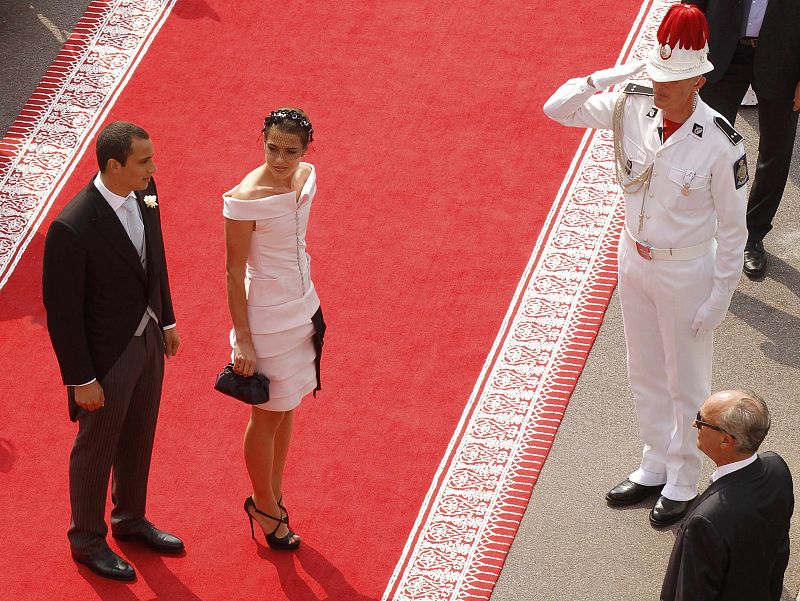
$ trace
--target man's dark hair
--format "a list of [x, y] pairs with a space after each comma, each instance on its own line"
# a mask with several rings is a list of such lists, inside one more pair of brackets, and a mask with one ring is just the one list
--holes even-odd
[[101, 172], [105, 172], [109, 160], [114, 159], [124, 166], [128, 157], [132, 152], [132, 144], [133, 138], [148, 140], [150, 135], [142, 128], [132, 123], [123, 121], [116, 121], [107, 125], [98, 136], [96, 144], [96, 152], [98, 164]]

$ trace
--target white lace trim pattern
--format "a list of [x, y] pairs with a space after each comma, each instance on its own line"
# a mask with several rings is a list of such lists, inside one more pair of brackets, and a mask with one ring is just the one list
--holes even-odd
[[[401, 557], [383, 595], [383, 601], [489, 599], [567, 405], [595, 337], [616, 282], [616, 250], [623, 223], [621, 193], [614, 176], [614, 155], [611, 131], [587, 132], [560, 190], [489, 356], [427, 495]], [[656, 28], [672, 1], [654, 0], [644, 3], [621, 54], [620, 61], [642, 60], [655, 43]]]
[[169, 13], [175, 0], [93, 0], [8, 132], [0, 143], [0, 289], [4, 286], [73, 168], [122, 90]]

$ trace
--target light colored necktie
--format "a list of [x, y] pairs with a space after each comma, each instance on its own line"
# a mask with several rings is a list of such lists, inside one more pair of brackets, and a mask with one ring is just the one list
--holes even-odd
[[123, 205], [126, 212], [127, 231], [132, 243], [137, 251], [144, 268], [146, 264], [146, 256], [144, 246], [144, 226], [137, 206], [137, 202], [135, 196], [128, 196]]

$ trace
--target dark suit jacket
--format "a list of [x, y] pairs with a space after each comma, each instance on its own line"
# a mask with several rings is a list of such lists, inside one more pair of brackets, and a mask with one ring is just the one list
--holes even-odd
[[[769, 0], [756, 49], [753, 70], [754, 88], [759, 96], [772, 99], [784, 97], [792, 98], [797, 84], [800, 80], [800, 2], [796, 0]], [[711, 83], [719, 81], [727, 70], [738, 44], [743, 16], [743, 0], [686, 0], [686, 3], [697, 5], [706, 15], [710, 28], [709, 57], [715, 68], [707, 77]]]
[[[48, 331], [59, 363], [63, 382], [68, 385], [83, 384], [96, 378], [100, 381], [118, 359], [135, 332], [148, 305], [155, 311], [161, 326], [175, 323], [171, 298], [158, 208], [148, 208], [143, 202], [144, 195], [157, 193], [152, 179], [147, 190], [137, 195], [144, 225], [147, 257], [147, 272], [143, 269], [138, 254], [117, 216], [91, 181], [61, 212], [51, 225], [46, 236], [43, 271], [43, 299], [47, 314]], [[74, 418], [74, 407], [71, 402], [70, 415]]]
[[778, 601], [781, 596], [784, 574], [789, 558], [789, 524], [794, 504], [792, 480], [788, 467], [780, 455], [767, 451], [749, 466], [720, 478], [710, 486], [687, 515], [678, 533], [669, 562], [660, 597], [662, 601]]

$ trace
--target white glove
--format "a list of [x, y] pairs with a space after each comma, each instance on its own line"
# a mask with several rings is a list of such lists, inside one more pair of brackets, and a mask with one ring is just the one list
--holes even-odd
[[646, 65], [645, 61], [638, 61], [638, 62], [622, 64], [612, 68], [596, 71], [589, 77], [588, 81], [591, 86], [598, 90], [604, 90], [614, 85], [622, 82], [643, 69]]
[[701, 305], [696, 314], [691, 327], [697, 338], [710, 334], [715, 329], [721, 324], [725, 317], [727, 312], [727, 305], [715, 300], [709, 299]]

